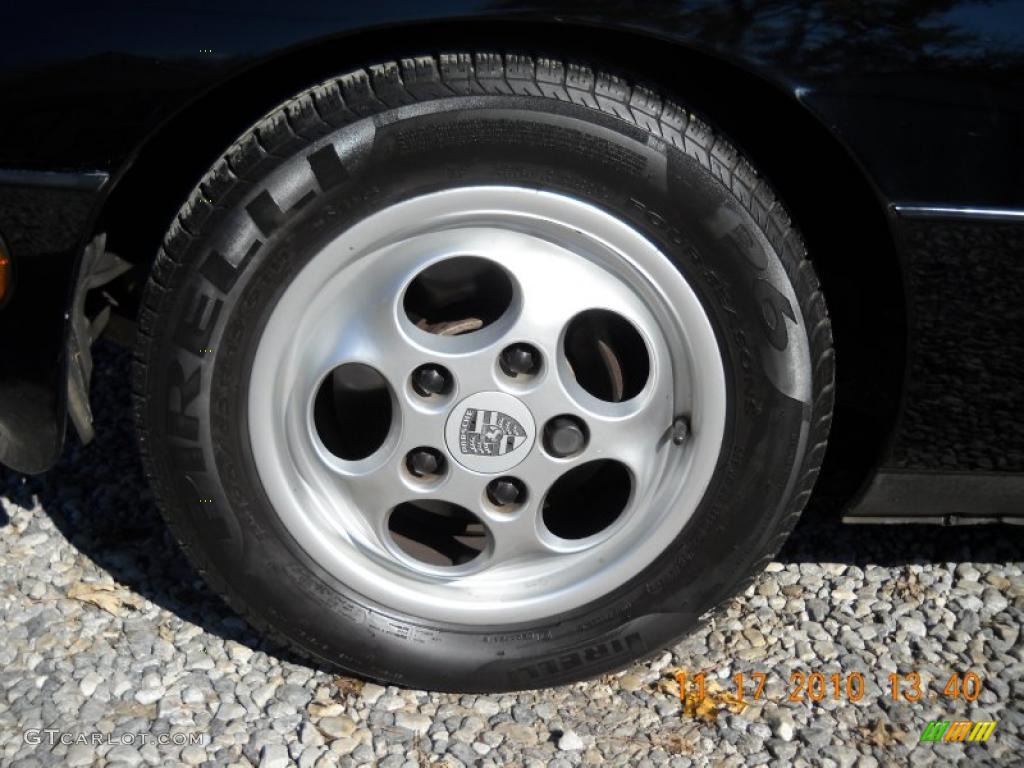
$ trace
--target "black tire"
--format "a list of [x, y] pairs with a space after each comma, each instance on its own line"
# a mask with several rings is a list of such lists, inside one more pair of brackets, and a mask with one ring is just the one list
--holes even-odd
[[[352, 72], [300, 93], [249, 129], [201, 180], [173, 223], [155, 262], [141, 308], [134, 380], [137, 421], [149, 479], [171, 528], [207, 582], [254, 625], [323, 666], [415, 688], [492, 691], [555, 685], [598, 675], [661, 650], [689, 631], [719, 603], [744, 588], [782, 544], [810, 495], [823, 456], [833, 401], [833, 349], [825, 303], [800, 236], [769, 187], [728, 142], [693, 115], [649, 90], [584, 66], [514, 55], [458, 54], [403, 59]], [[724, 444], [713, 481], [691, 521], [655, 562], [620, 588], [583, 608], [527, 625], [482, 627], [447, 625], [377, 605], [329, 577], [300, 550], [270, 506], [257, 477], [246, 432], [246, 368], [274, 297], [327, 236], [387, 204], [445, 186], [507, 180], [584, 198], [628, 222], [657, 244], [694, 287], [712, 321], [726, 367], [729, 403]], [[256, 224], [263, 247], [221, 257], [213, 246]], [[805, 400], [792, 398], [786, 377], [810, 378]], [[287, 211], [277, 205], [297, 184], [309, 192]], [[314, 150], [337, 146], [328, 164]]]

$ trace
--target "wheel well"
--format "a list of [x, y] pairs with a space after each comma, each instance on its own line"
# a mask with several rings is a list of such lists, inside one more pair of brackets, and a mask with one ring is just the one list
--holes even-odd
[[790, 93], [715, 56], [638, 33], [547, 23], [482, 22], [439, 23], [365, 32], [291, 51], [249, 69], [196, 100], [164, 124], [139, 150], [110, 193], [95, 231], [107, 231], [109, 248], [138, 264], [121, 286], [122, 310], [132, 317], [150, 263], [171, 220], [203, 173], [240, 134], [269, 110], [298, 91], [350, 68], [406, 55], [447, 50], [506, 50], [590, 61], [635, 82], [641, 82], [693, 109], [727, 136], [770, 181], [803, 234], [829, 306], [837, 355], [836, 402], [831, 437], [814, 501], [832, 507], [851, 501], [888, 451], [901, 406], [906, 354], [907, 322], [903, 275], [882, 199], [840, 142]]

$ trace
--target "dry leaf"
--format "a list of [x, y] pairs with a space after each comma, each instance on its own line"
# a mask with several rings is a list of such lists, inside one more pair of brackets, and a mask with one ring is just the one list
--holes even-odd
[[859, 729], [861, 733], [872, 745], [880, 747], [890, 746], [896, 743], [902, 743], [903, 738], [906, 736], [906, 732], [899, 729], [882, 719], [877, 719], [873, 727], [863, 726]]
[[672, 733], [656, 738], [652, 738], [652, 745], [662, 747], [669, 755], [681, 755], [692, 754], [694, 750], [694, 739], [687, 737], [691, 734]]
[[357, 679], [345, 676], [336, 676], [333, 681], [339, 692], [343, 696], [348, 694], [357, 695], [361, 692], [364, 686], [364, 682]]
[[138, 606], [138, 598], [129, 592], [110, 584], [77, 582], [68, 589], [67, 596], [69, 598], [92, 604], [115, 616], [122, 616], [124, 604], [134, 608]]
[[682, 716], [697, 718], [709, 723], [714, 722], [721, 711], [726, 709], [736, 714], [742, 713], [748, 705], [740, 700], [737, 696], [722, 689], [715, 677], [706, 677], [704, 687], [704, 697], [699, 696], [698, 686], [686, 670], [678, 669], [669, 672], [675, 679], [682, 690]]

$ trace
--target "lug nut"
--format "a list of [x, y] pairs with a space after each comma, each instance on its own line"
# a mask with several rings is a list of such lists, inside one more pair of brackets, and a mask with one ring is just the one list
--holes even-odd
[[520, 481], [514, 478], [506, 477], [495, 479], [487, 486], [487, 494], [490, 501], [497, 506], [505, 506], [515, 504], [525, 499], [525, 489]]
[[444, 460], [439, 452], [430, 448], [418, 448], [409, 452], [406, 458], [406, 465], [411, 474], [420, 478], [439, 474], [443, 468]]
[[443, 394], [449, 387], [449, 377], [446, 371], [439, 366], [428, 364], [416, 368], [412, 375], [412, 384], [415, 391], [420, 395], [426, 397]]
[[545, 426], [543, 439], [545, 448], [549, 454], [557, 458], [562, 458], [577, 454], [583, 450], [587, 441], [587, 430], [582, 421], [572, 416], [559, 416], [549, 420]]
[[540, 362], [540, 352], [528, 344], [514, 344], [505, 348], [500, 355], [500, 366], [508, 376], [531, 375], [537, 372]]

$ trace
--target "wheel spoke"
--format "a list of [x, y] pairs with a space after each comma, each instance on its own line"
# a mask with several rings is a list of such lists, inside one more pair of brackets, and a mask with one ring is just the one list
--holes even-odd
[[383, 301], [369, 301], [362, 307], [347, 314], [338, 327], [335, 345], [331, 352], [335, 359], [355, 359], [364, 361], [379, 370], [390, 383], [396, 392], [401, 390], [412, 370], [424, 361], [422, 355], [403, 332], [391, 305]]
[[351, 502], [345, 514], [351, 517], [354, 512], [364, 519], [370, 529], [378, 536], [382, 535], [386, 517], [389, 511], [399, 504], [414, 497], [415, 493], [408, 488], [402, 479], [401, 456], [394, 455], [371, 470], [359, 473], [335, 474], [333, 479], [336, 492]]
[[514, 565], [517, 561], [539, 555], [552, 554], [552, 549], [541, 539], [539, 516], [539, 500], [530, 502], [513, 512], [492, 514], [487, 520], [493, 541], [493, 547], [489, 567], [496, 569], [509, 565]]

